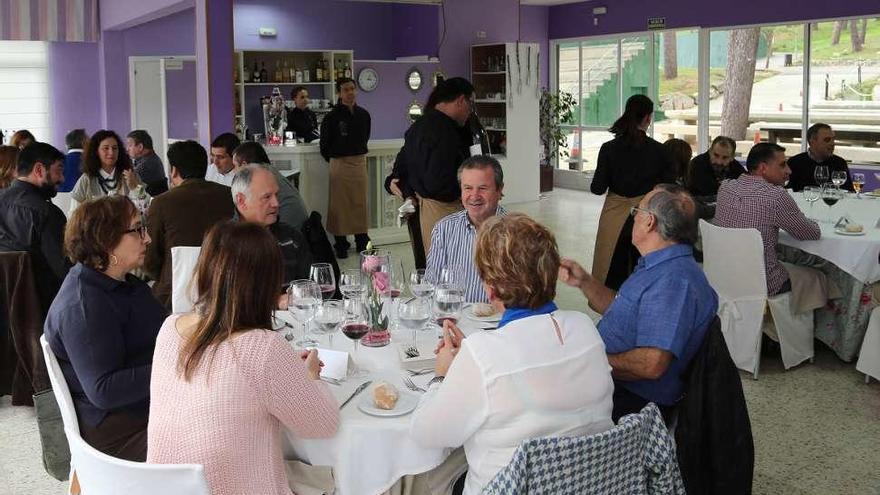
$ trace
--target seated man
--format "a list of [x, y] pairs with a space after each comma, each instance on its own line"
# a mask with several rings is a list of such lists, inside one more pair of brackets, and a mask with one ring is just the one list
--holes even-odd
[[285, 267], [285, 284], [297, 279], [308, 279], [312, 260], [312, 256], [306, 240], [299, 230], [279, 220], [279, 205], [278, 194], [279, 188], [272, 169], [264, 165], [245, 165], [237, 169], [232, 183], [231, 192], [236, 210], [235, 219], [256, 223], [268, 228], [278, 241]]
[[231, 218], [235, 212], [230, 196], [230, 188], [213, 182], [206, 181], [207, 157], [205, 149], [195, 141], [177, 141], [169, 147], [167, 154], [171, 170], [172, 189], [166, 193], [158, 196], [151, 203], [146, 223], [152, 242], [147, 246], [144, 267], [147, 274], [156, 281], [152, 291], [157, 299], [170, 310], [171, 304], [172, 267], [171, 248], [178, 246], [200, 246], [207, 231], [217, 222]]
[[216, 137], [211, 144], [210, 155], [211, 161], [205, 176], [205, 180], [218, 183], [230, 187], [234, 174], [233, 152], [242, 143], [234, 133], [223, 133]]
[[[499, 205], [503, 188], [503, 172], [500, 164], [494, 157], [479, 155], [467, 159], [459, 166], [458, 179], [461, 191], [461, 201], [465, 209], [442, 218], [433, 228], [432, 233], [431, 248], [427, 258], [426, 277], [431, 283], [453, 282], [463, 287], [465, 300], [471, 302], [487, 302], [488, 298], [474, 262], [474, 244], [478, 230], [484, 221], [495, 215], [502, 216], [507, 212]], [[444, 269], [452, 279], [443, 280], [441, 276]]]
[[782, 187], [791, 173], [787, 165], [783, 147], [772, 143], [759, 143], [752, 148], [747, 159], [748, 173], [735, 180], [723, 182], [717, 196], [716, 214], [712, 223], [722, 227], [733, 228], [753, 228], [759, 231], [763, 239], [768, 296], [791, 290], [789, 275], [778, 259], [776, 250], [780, 228], [799, 240], [815, 240], [820, 238], [820, 229], [817, 223], [805, 217], [793, 199]]
[[309, 213], [299, 192], [290, 181], [283, 177], [271, 164], [270, 160], [263, 147], [259, 143], [252, 141], [245, 141], [233, 151], [233, 162], [236, 170], [242, 166], [250, 164], [260, 164], [265, 165], [266, 170], [270, 171], [274, 177], [278, 188], [277, 193], [279, 205], [278, 218], [284, 223], [298, 230], [302, 228], [303, 224], [309, 218]]
[[597, 326], [604, 343], [615, 382], [612, 417], [615, 422], [623, 415], [638, 412], [649, 402], [657, 403], [666, 420], [683, 393], [682, 375], [701, 345], [704, 335], [718, 309], [718, 298], [692, 254], [692, 248], [697, 232], [694, 201], [681, 186], [661, 184], [648, 193], [632, 211], [635, 217], [632, 242], [642, 256], [635, 270], [616, 293], [599, 282], [572, 260], [562, 260], [559, 278], [571, 286], [580, 288], [592, 308], [603, 315]]
[[731, 138], [724, 136], [717, 136], [713, 141], [708, 151], [697, 156], [692, 159], [689, 166], [686, 181], [686, 187], [693, 196], [714, 198], [717, 193], [721, 181], [725, 179], [735, 179], [746, 171], [734, 157], [736, 142]]
[[164, 167], [161, 158], [154, 152], [152, 137], [144, 130], [133, 130], [126, 137], [126, 150], [132, 161], [132, 165], [141, 181], [144, 183], [147, 193], [154, 197], [169, 190]]
[[848, 165], [844, 159], [834, 154], [835, 144], [835, 135], [829, 124], [817, 123], [809, 127], [807, 131], [808, 150], [792, 157], [787, 161], [791, 171], [789, 181], [786, 187], [798, 192], [809, 186], [819, 186], [814, 175], [816, 167], [823, 166], [827, 168], [829, 175], [826, 181], [831, 182], [831, 173], [837, 171], [843, 171], [847, 173], [847, 179], [842, 187], [849, 191], [854, 191], [849, 173]]

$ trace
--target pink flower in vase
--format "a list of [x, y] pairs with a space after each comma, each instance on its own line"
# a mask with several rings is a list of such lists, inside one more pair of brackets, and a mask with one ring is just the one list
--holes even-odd
[[365, 256], [364, 261], [362, 265], [362, 271], [367, 272], [375, 272], [382, 264], [382, 258], [378, 256]]
[[380, 294], [385, 294], [389, 290], [390, 286], [390, 277], [388, 272], [382, 272], [381, 271], [373, 273], [372, 278], [373, 287], [376, 292]]

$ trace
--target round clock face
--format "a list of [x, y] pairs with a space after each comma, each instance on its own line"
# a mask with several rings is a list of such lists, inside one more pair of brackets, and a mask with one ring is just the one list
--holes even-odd
[[377, 71], [372, 68], [363, 68], [358, 75], [358, 84], [363, 91], [373, 91], [379, 85], [379, 77]]

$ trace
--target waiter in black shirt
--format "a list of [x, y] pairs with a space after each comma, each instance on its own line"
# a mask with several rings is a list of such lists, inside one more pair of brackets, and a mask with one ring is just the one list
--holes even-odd
[[424, 115], [415, 122], [406, 133], [404, 146], [398, 155], [395, 165], [395, 170], [386, 182], [390, 193], [396, 188], [402, 191], [401, 197], [411, 194], [418, 200], [420, 230], [426, 256], [430, 249], [431, 233], [436, 222], [447, 215], [462, 209], [457, 173], [458, 168], [469, 155], [468, 149], [471, 143], [464, 140], [462, 129], [471, 114], [474, 89], [471, 83], [464, 78], [456, 77], [439, 82], [429, 98]]
[[286, 132], [292, 132], [295, 138], [300, 139], [307, 143], [309, 143], [318, 138], [318, 130], [317, 118], [314, 112], [308, 108], [309, 102], [309, 95], [307, 89], [302, 86], [297, 86], [292, 90], [291, 95], [295, 106], [287, 112], [287, 125]]
[[791, 172], [788, 184], [785, 186], [796, 192], [802, 191], [806, 186], [820, 186], [815, 179], [815, 169], [819, 166], [825, 166], [828, 172], [827, 182], [831, 182], [831, 173], [837, 171], [843, 171], [847, 173], [847, 178], [842, 187], [849, 191], [854, 191], [847, 163], [843, 158], [834, 154], [835, 146], [835, 135], [829, 124], [817, 123], [809, 127], [807, 131], [808, 150], [789, 158], [787, 162]]
[[353, 79], [343, 77], [336, 80], [336, 90], [340, 100], [322, 121], [320, 136], [320, 153], [330, 164], [329, 202], [327, 220], [327, 230], [335, 236], [335, 250], [338, 258], [346, 258], [350, 244], [347, 239], [347, 235], [354, 234], [357, 252], [364, 251], [368, 243], [369, 214], [367, 202], [368, 188], [368, 176], [366, 160], [367, 146], [370, 137], [371, 123], [370, 114], [364, 109], [356, 105], [356, 87]]

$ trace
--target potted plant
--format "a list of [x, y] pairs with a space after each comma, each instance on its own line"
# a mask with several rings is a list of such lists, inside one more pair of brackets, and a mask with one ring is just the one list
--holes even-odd
[[569, 93], [562, 91], [554, 93], [543, 87], [539, 107], [539, 134], [543, 149], [541, 164], [541, 192], [552, 190], [553, 176], [552, 159], [557, 157], [568, 158], [569, 154], [567, 150], [567, 132], [561, 127], [562, 123], [573, 121], [576, 99]]

